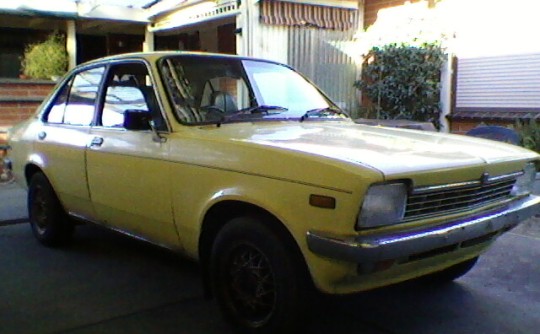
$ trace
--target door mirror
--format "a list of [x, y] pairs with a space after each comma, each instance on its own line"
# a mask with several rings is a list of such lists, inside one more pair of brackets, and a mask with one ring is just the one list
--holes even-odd
[[145, 130], [151, 130], [151, 126], [150, 123], [151, 119], [151, 115], [148, 111], [144, 110], [137, 110], [129, 109], [124, 111], [124, 121], [123, 125], [125, 129], [138, 131]]

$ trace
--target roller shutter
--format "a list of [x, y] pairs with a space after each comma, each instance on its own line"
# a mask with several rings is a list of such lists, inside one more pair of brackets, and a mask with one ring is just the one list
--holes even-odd
[[454, 116], [463, 116], [468, 115], [473, 118], [536, 118], [540, 111], [540, 53], [536, 54], [528, 54], [473, 58], [462, 58], [457, 60], [457, 71], [455, 91], [455, 103]]

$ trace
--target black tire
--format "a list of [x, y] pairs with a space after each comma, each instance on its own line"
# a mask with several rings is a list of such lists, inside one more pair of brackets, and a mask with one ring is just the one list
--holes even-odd
[[469, 272], [474, 266], [477, 263], [478, 257], [476, 257], [471, 259], [457, 264], [438, 272], [433, 273], [426, 276], [425, 278], [428, 282], [436, 284], [443, 284], [451, 282], [455, 280]]
[[64, 245], [71, 240], [74, 230], [74, 224], [69, 220], [52, 187], [45, 175], [41, 173], [36, 173], [31, 177], [28, 193], [28, 207], [29, 219], [32, 231], [36, 239], [45, 246], [52, 247], [56, 247]]
[[305, 291], [302, 282], [304, 267], [280, 236], [255, 217], [241, 217], [233, 219], [225, 225], [218, 235], [212, 249], [211, 260], [211, 282], [213, 290], [225, 320], [245, 333], [288, 333], [293, 331], [298, 324], [304, 314], [304, 308], [302, 303]]

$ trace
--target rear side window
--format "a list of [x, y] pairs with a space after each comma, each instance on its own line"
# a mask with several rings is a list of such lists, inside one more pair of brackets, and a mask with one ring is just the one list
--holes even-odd
[[86, 126], [91, 124], [94, 116], [96, 100], [99, 87], [104, 71], [104, 67], [99, 67], [84, 71], [75, 75], [73, 79], [67, 82], [56, 97], [45, 120], [50, 123], [55, 123]]
[[56, 97], [47, 116], [46, 121], [50, 123], [63, 123], [64, 113], [72, 81], [71, 81], [64, 85]]

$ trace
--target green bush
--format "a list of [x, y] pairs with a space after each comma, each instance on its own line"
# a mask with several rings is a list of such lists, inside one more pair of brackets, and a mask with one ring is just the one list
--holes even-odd
[[520, 137], [520, 144], [524, 147], [540, 153], [540, 126], [538, 125], [536, 120], [532, 119], [528, 121], [519, 121], [516, 123], [515, 130], [519, 133]]
[[63, 35], [57, 33], [53, 33], [48, 36], [46, 40], [40, 43], [28, 45], [25, 50], [22, 62], [23, 74], [29, 77], [39, 79], [50, 79], [55, 76], [61, 76], [66, 72], [68, 64], [68, 57], [65, 44], [65, 39]]
[[366, 56], [366, 60], [363, 66], [361, 79], [353, 84], [370, 100], [377, 118], [384, 119], [405, 119], [417, 121], [429, 121], [438, 126], [440, 110], [439, 102], [440, 98], [440, 80], [441, 68], [445, 59], [445, 55], [441, 46], [436, 43], [425, 43], [420, 46], [413, 46], [406, 44], [391, 44], [381, 47], [373, 47]]

